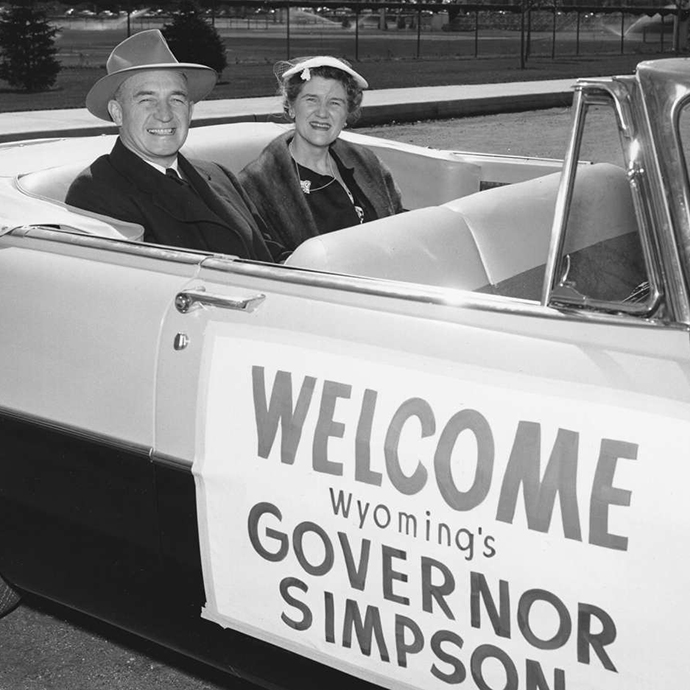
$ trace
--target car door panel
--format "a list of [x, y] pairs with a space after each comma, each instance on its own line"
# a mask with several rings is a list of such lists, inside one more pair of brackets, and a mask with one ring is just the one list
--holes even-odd
[[151, 591], [160, 579], [159, 530], [154, 472], [149, 458], [153, 440], [153, 394], [160, 327], [167, 305], [195, 272], [199, 257], [169, 250], [160, 250], [48, 230], [28, 229], [0, 238], [0, 277], [3, 299], [0, 308], [0, 344], [4, 357], [0, 365], [0, 572], [20, 589], [38, 593], [128, 627], [141, 611], [142, 591]]
[[[681, 455], [688, 439], [688, 338], [685, 330], [622, 317], [585, 318], [513, 300], [429, 291], [410, 286], [209, 262], [189, 288], [234, 301], [264, 296], [253, 312], [206, 305], [184, 313], [171, 309], [164, 323], [158, 380], [155, 458], [194, 472], [206, 603], [200, 616], [387, 687], [441, 687], [471, 674], [477, 684], [544, 677], [556, 687], [566, 678], [579, 687], [606, 682], [612, 687], [648, 687], [651, 655], [663, 654], [672, 677], [674, 662], [668, 639], [681, 639], [686, 623], [676, 619], [653, 650], [633, 642], [640, 633], [639, 616], [662, 625], [674, 609], [640, 599], [633, 611], [617, 593], [615, 583], [626, 577], [636, 592], [659, 581], [677, 603], [685, 594], [671, 571], [685, 566], [685, 555], [675, 552], [667, 575], [654, 574], [646, 567], [662, 544], [671, 549], [670, 525], [685, 522], [682, 495], [667, 492], [669, 477], [684, 478]], [[455, 547], [424, 539], [424, 529], [454, 534]], [[417, 537], [386, 525], [416, 518]], [[572, 577], [567, 562], [582, 563], [583, 577]], [[172, 346], [181, 332], [189, 344], [182, 352]]]

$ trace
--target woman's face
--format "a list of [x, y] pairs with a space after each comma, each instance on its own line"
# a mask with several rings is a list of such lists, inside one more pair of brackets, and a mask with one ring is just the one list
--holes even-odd
[[290, 108], [290, 114], [295, 120], [295, 136], [316, 147], [327, 147], [337, 138], [345, 125], [348, 114], [348, 102], [346, 89], [342, 83], [336, 80], [315, 76], [306, 82]]

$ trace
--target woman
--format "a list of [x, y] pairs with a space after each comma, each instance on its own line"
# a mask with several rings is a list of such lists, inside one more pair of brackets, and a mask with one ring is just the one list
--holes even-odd
[[343, 128], [357, 119], [361, 108], [363, 89], [368, 87], [366, 80], [342, 60], [329, 56], [317, 56], [290, 63], [279, 78], [285, 115], [295, 124], [294, 129], [280, 136], [267, 146], [257, 160], [247, 165], [239, 175], [240, 182], [254, 202], [273, 235], [289, 252], [310, 237], [391, 215], [403, 211], [400, 194], [389, 171], [373, 153], [366, 148], [338, 138]]

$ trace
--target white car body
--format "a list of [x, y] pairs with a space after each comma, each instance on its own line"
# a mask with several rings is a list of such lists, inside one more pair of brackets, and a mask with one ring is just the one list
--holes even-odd
[[[401, 187], [408, 213], [308, 240], [282, 266], [141, 243], [138, 228], [66, 207], [59, 197], [77, 172], [113, 145], [112, 136], [0, 146], [0, 431], [4, 452], [0, 457], [0, 572], [19, 590], [35, 591], [122, 625], [258, 683], [290, 685], [280, 664], [310, 662], [294, 679], [303, 689], [340, 679], [339, 672], [381, 687], [640, 690], [687, 685], [688, 624], [686, 459], [690, 430], [690, 313], [687, 284], [688, 184], [676, 120], [690, 86], [687, 60], [642, 64], [636, 76], [582, 81], [576, 87], [574, 131], [565, 162], [427, 150], [351, 134], [383, 158]], [[239, 169], [282, 130], [279, 125], [251, 124], [191, 129], [186, 151]], [[623, 166], [580, 163], [579, 150], [588, 108], [610, 107], [621, 137]], [[201, 586], [184, 611], [201, 631], [191, 644], [178, 605], [190, 582]], [[102, 596], [77, 564], [97, 560], [111, 584]], [[257, 638], [281, 660], [275, 669], [243, 650]], [[47, 555], [62, 584], [47, 583], [34, 566], [35, 553]], [[156, 616], [147, 610], [152, 584], [161, 590]]]

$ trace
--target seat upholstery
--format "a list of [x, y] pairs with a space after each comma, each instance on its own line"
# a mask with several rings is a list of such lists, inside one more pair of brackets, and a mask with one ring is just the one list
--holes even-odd
[[[527, 280], [499, 293], [534, 299], [538, 298], [549, 246], [560, 172], [527, 181], [480, 192], [439, 206], [421, 209], [310, 239], [299, 247], [286, 262], [290, 265], [332, 272], [413, 282], [435, 286], [492, 292], [490, 288], [532, 271]], [[630, 190], [624, 170], [609, 163], [578, 168], [566, 237], [566, 253], [573, 253], [602, 242], [634, 233], [637, 228]]]
[[[483, 259], [491, 283], [495, 284], [546, 263], [551, 234], [557, 192], [561, 177], [559, 172], [516, 184], [493, 189], [449, 202], [445, 206], [461, 214], [473, 235]], [[637, 228], [631, 194], [624, 169], [611, 164], [602, 163], [578, 167], [566, 235], [566, 253], [571, 253], [598, 242], [632, 232]]]
[[418, 154], [403, 150], [373, 145], [371, 149], [394, 174], [394, 178], [400, 190], [406, 209], [413, 209], [442, 204], [451, 200], [478, 192], [480, 188], [481, 166], [464, 161], [430, 157], [422, 159]]
[[92, 161], [86, 160], [36, 171], [22, 175], [17, 177], [17, 187], [23, 192], [34, 197], [53, 201], [64, 202], [71, 183], [81, 171], [88, 167]]
[[[433, 154], [420, 158], [419, 154], [389, 146], [367, 142], [367, 146], [389, 167], [401, 191], [405, 208], [412, 209], [435, 205], [478, 191], [480, 185], [481, 169], [479, 165], [449, 158], [440, 154], [436, 158]], [[189, 157], [217, 161], [236, 174], [248, 163], [255, 159], [270, 141], [291, 128], [291, 125], [272, 123], [235, 123], [216, 127], [192, 129], [182, 152]], [[344, 131], [341, 138], [362, 144], [362, 136]]]
[[[401, 189], [406, 207], [412, 209], [439, 204], [450, 199], [475, 192], [479, 189], [480, 167], [474, 164], [450, 159], [441, 155], [422, 157], [415, 153], [386, 146], [384, 142], [371, 147], [390, 167]], [[236, 174], [248, 163], [256, 158], [269, 142], [292, 126], [283, 124], [247, 122], [207, 127], [192, 128], [181, 152], [188, 157], [216, 161]], [[127, 237], [131, 237], [139, 232], [118, 221], [64, 205], [69, 187], [74, 178], [91, 163], [93, 159], [83, 159], [76, 162], [28, 173], [17, 177], [16, 185], [23, 193], [46, 202], [58, 202], [63, 210], [100, 220], [112, 227], [119, 226]], [[342, 137], [361, 142], [362, 136], [344, 133]], [[98, 230], [98, 224], [92, 224], [87, 231]]]
[[144, 230], [141, 225], [123, 221], [68, 205], [64, 202], [70, 185], [74, 178], [89, 165], [89, 160], [37, 171], [17, 176], [14, 183], [19, 191], [44, 203], [31, 208], [30, 212], [21, 221], [26, 224], [51, 224], [68, 226], [77, 225], [73, 215], [79, 216], [78, 229], [87, 233], [101, 236], [122, 238], [130, 240], [139, 241], [143, 238]]
[[339, 273], [419, 283], [440, 287], [474, 290], [486, 284], [488, 278], [475, 242], [462, 216], [446, 208], [437, 206], [416, 210], [312, 238], [300, 245], [286, 261], [287, 265]]
[[194, 128], [190, 130], [186, 143], [181, 152], [189, 158], [213, 161], [222, 165], [235, 174], [239, 173], [248, 163], [256, 159], [267, 145], [276, 137], [287, 130], [288, 126], [275, 123], [233, 123], [219, 126]]

